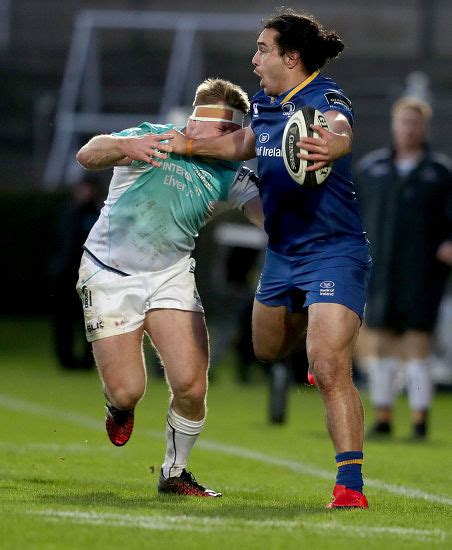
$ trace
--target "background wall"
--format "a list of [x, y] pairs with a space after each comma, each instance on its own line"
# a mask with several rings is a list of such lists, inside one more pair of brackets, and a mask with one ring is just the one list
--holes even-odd
[[[359, 156], [369, 149], [384, 142], [387, 134], [388, 108], [392, 100], [404, 90], [407, 76], [413, 71], [423, 71], [429, 79], [437, 114], [433, 128], [433, 138], [445, 149], [452, 149], [449, 127], [452, 119], [452, 74], [450, 70], [452, 55], [452, 36], [447, 26], [452, 17], [452, 4], [446, 0], [424, 0], [380, 1], [350, 0], [338, 3], [330, 0], [303, 1], [302, 9], [314, 13], [327, 27], [335, 29], [344, 39], [347, 48], [340, 58], [325, 68], [325, 72], [337, 80], [352, 98], [356, 114], [355, 156]], [[0, 90], [0, 114], [2, 121], [0, 156], [3, 175], [0, 186], [40, 186], [54, 127], [54, 116], [75, 21], [81, 10], [88, 9], [162, 10], [168, 7], [159, 2], [140, 0], [40, 0], [16, 0], [12, 2], [0, 0], [0, 4], [9, 5], [8, 39], [0, 43], [0, 72], [2, 79]], [[102, 92], [101, 107], [104, 111], [154, 113], [160, 101], [174, 33], [167, 31], [103, 31], [99, 33]], [[257, 89], [257, 78], [252, 74], [251, 59], [255, 49], [256, 32], [236, 32], [232, 27], [230, 32], [202, 32], [198, 38], [202, 52], [201, 77], [220, 75], [238, 82], [252, 95]], [[181, 21], [188, 11], [254, 13], [267, 17], [277, 3], [269, 1], [227, 2], [173, 0], [171, 7], [173, 21]], [[191, 97], [193, 89], [184, 90], [185, 97]]]
[[[46, 310], [46, 300], [41, 296], [53, 244], [56, 216], [73, 178], [62, 178], [54, 190], [45, 189], [43, 176], [55, 128], [55, 115], [75, 22], [81, 10], [89, 9], [161, 11], [167, 7], [160, 2], [140, 0], [16, 0], [12, 2], [0, 0], [2, 23], [0, 30], [0, 117], [3, 123], [0, 138], [0, 160], [2, 171], [0, 182], [0, 210], [3, 230], [0, 235], [0, 246], [8, 259], [8, 268], [2, 271], [2, 311], [20, 311], [41, 312]], [[378, 2], [359, 0], [342, 1], [317, 0], [303, 2], [302, 8], [318, 17], [327, 28], [334, 28], [343, 38], [347, 47], [341, 57], [323, 70], [342, 85], [353, 100], [356, 119], [354, 151], [355, 158], [388, 141], [389, 104], [406, 89], [408, 75], [420, 70], [428, 80], [436, 115], [433, 122], [432, 141], [442, 151], [452, 154], [452, 139], [449, 129], [452, 124], [452, 37], [447, 24], [452, 18], [452, 4], [446, 0], [382, 0]], [[100, 109], [104, 112], [156, 113], [162, 96], [165, 77], [174, 36], [173, 31], [113, 31], [106, 29], [99, 33], [100, 80], [101, 84]], [[251, 63], [259, 24], [254, 31], [238, 32], [233, 27], [227, 32], [201, 32], [197, 38], [201, 54], [201, 63], [196, 69], [201, 77], [220, 76], [238, 82], [252, 95], [257, 89], [258, 82], [252, 71]], [[227, 4], [203, 0], [173, 0], [170, 7], [175, 22], [182, 21], [190, 11], [240, 14], [258, 13], [257, 20], [270, 14], [277, 2], [230, 0]], [[73, 145], [75, 151], [90, 135], [81, 133]], [[193, 94], [194, 88], [183, 90], [184, 104]], [[72, 154], [71, 163], [77, 168]]]

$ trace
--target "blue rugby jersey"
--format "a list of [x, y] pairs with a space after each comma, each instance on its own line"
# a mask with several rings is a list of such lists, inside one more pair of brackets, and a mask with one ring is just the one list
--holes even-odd
[[367, 262], [368, 254], [365, 236], [359, 214], [351, 174], [351, 153], [339, 159], [333, 165], [331, 174], [323, 185], [316, 188], [303, 188], [292, 179], [285, 169], [281, 147], [284, 128], [291, 115], [306, 104], [323, 112], [334, 110], [343, 113], [353, 126], [353, 113], [350, 101], [335, 82], [316, 71], [307, 79], [296, 87], [273, 99], [260, 90], [251, 101], [251, 127], [256, 137], [256, 152], [260, 182], [260, 192], [265, 215], [265, 228], [269, 238], [268, 246], [274, 252], [286, 255], [318, 254], [322, 257], [351, 255]]

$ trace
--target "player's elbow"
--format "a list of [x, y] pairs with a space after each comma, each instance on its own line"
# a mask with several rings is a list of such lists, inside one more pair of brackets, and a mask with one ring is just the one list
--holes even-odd
[[79, 164], [83, 167], [87, 169], [93, 168], [92, 167], [90, 161], [90, 156], [88, 151], [86, 147], [84, 145], [78, 152], [76, 156], [76, 159]]
[[77, 154], [76, 157], [77, 162], [84, 168], [91, 171], [100, 170], [105, 168], [99, 160], [98, 156], [90, 149], [89, 145], [86, 145], [80, 149]]

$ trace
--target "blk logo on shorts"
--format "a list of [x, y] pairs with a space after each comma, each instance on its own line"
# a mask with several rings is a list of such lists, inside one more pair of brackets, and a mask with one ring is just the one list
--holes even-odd
[[104, 324], [103, 320], [101, 316], [96, 317], [98, 318], [91, 319], [86, 322], [86, 330], [89, 334], [90, 333], [94, 331], [100, 330], [104, 328]]

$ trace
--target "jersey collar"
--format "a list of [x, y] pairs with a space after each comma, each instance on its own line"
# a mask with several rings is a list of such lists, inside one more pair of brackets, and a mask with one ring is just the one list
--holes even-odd
[[[320, 73], [320, 71], [316, 70], [307, 78], [290, 91], [283, 98], [279, 103], [282, 105], [287, 102], [296, 94], [302, 89], [312, 82]], [[272, 98], [272, 103], [276, 101], [278, 99], [276, 98]]]

